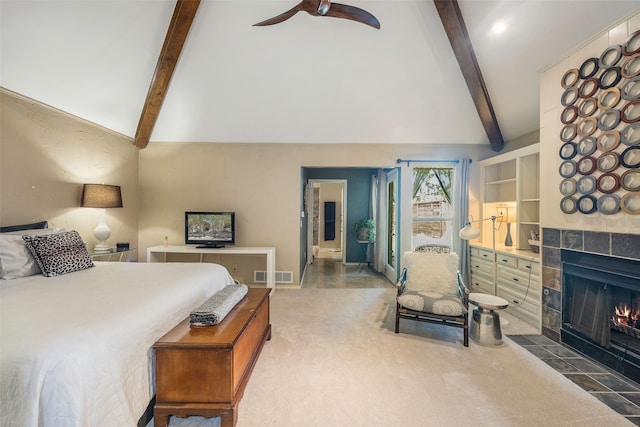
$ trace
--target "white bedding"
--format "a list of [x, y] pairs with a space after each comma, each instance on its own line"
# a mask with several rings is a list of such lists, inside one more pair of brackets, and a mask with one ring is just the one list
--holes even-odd
[[234, 282], [227, 270], [220, 265], [204, 263], [113, 263], [103, 262], [90, 269], [50, 278], [39, 275], [13, 280], [0, 280], [0, 426], [119, 426], [135, 426], [155, 392], [153, 343], [172, 328], [218, 290]]

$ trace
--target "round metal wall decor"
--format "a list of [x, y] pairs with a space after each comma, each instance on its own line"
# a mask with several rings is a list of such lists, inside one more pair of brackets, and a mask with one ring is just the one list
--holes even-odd
[[561, 98], [561, 102], [563, 106], [567, 106], [572, 105], [576, 102], [579, 97], [579, 93], [578, 88], [574, 86], [567, 89], [566, 89]]
[[560, 192], [563, 196], [570, 196], [576, 193], [577, 188], [577, 184], [575, 180], [570, 178], [567, 178], [562, 180], [559, 186]]
[[566, 160], [561, 163], [561, 164], [559, 168], [559, 172], [562, 177], [565, 178], [569, 178], [573, 177], [576, 173], [577, 169], [576, 168], [576, 163], [572, 160]]
[[608, 194], [616, 192], [620, 187], [620, 178], [617, 174], [610, 172], [601, 175], [597, 180], [597, 190], [604, 194]]
[[605, 49], [600, 56], [599, 61], [599, 67], [605, 69], [614, 66], [619, 62], [622, 57], [622, 45], [614, 45]]
[[598, 136], [597, 141], [597, 145], [600, 150], [604, 152], [612, 151], [619, 146], [621, 139], [619, 131], [614, 130], [613, 130], [603, 132]]
[[616, 86], [620, 81], [622, 77], [621, 72], [621, 67], [611, 67], [604, 70], [600, 77], [598, 81], [598, 85], [600, 89], [607, 89]]
[[582, 137], [592, 135], [596, 131], [598, 127], [597, 120], [595, 117], [585, 117], [578, 122], [577, 126], [577, 134]]
[[577, 148], [575, 143], [571, 142], [566, 142], [561, 146], [560, 151], [560, 156], [563, 160], [567, 160], [571, 159], [576, 156], [577, 152]]
[[610, 172], [618, 168], [620, 161], [619, 154], [616, 152], [606, 152], [600, 156], [597, 160], [597, 170], [604, 172]]
[[622, 46], [622, 54], [625, 56], [630, 56], [640, 52], [640, 30], [637, 30], [629, 36], [625, 42]]
[[640, 214], [640, 192], [630, 192], [621, 197], [621, 209], [626, 213], [634, 215]]
[[564, 89], [565, 89], [569, 88], [573, 86], [578, 82], [579, 78], [579, 74], [578, 69], [574, 68], [565, 72], [561, 80], [561, 84]]
[[640, 146], [632, 146], [634, 147], [629, 147], [622, 152], [620, 156], [620, 164], [625, 167], [629, 169], [633, 169], [640, 168]]
[[560, 101], [563, 107], [559, 118], [562, 125], [558, 152], [561, 160], [558, 171], [562, 179], [558, 189], [562, 197], [560, 208], [563, 213], [568, 214], [579, 212], [587, 215], [596, 212], [606, 215], [613, 215], [621, 212], [634, 215], [640, 214], [640, 29], [628, 36], [624, 43], [610, 46], [603, 50], [599, 56], [586, 58], [579, 67], [568, 69], [562, 76], [560, 83], [563, 89]]
[[569, 124], [574, 122], [578, 117], [578, 108], [574, 105], [570, 105], [565, 108], [561, 114], [561, 122], [564, 124]]
[[586, 156], [582, 158], [577, 162], [577, 170], [579, 174], [584, 175], [589, 175], [595, 171], [597, 166], [596, 160], [590, 156]]
[[621, 98], [621, 94], [620, 90], [616, 87], [612, 87], [603, 91], [598, 98], [598, 108], [601, 110], [607, 110], [617, 106]]
[[587, 136], [580, 139], [577, 145], [577, 152], [582, 156], [588, 156], [592, 154], [596, 151], [597, 147], [597, 141], [595, 137], [591, 136]]
[[626, 190], [634, 192], [636, 191], [640, 191], [640, 170], [626, 170], [621, 177], [620, 182], [621, 180], [621, 187]]
[[636, 146], [640, 144], [640, 122], [634, 122], [636, 123], [627, 124], [620, 133], [621, 137], [621, 141], [624, 145], [631, 146]]
[[583, 81], [580, 85], [578, 90], [578, 94], [580, 98], [588, 98], [593, 96], [597, 91], [599, 87], [599, 83], [597, 79], [593, 78], [588, 78]]
[[576, 136], [578, 132], [577, 129], [576, 125], [572, 124], [568, 124], [563, 127], [563, 128], [560, 133], [560, 137], [561, 141], [566, 142], [573, 140]]
[[633, 100], [640, 99], [640, 76], [636, 76], [625, 81], [622, 85], [620, 90], [620, 94], [621, 98], [627, 101], [631, 101]]
[[597, 210], [601, 213], [607, 215], [612, 215], [619, 212], [621, 208], [620, 203], [620, 199], [618, 195], [612, 194], [605, 194], [598, 199], [597, 204]]
[[631, 78], [640, 75], [640, 56], [636, 55], [625, 58], [623, 64], [621, 67], [621, 73], [624, 78]]
[[[588, 98], [581, 101], [578, 106], [578, 112], [580, 117], [586, 117], [590, 116], [595, 113], [598, 109], [598, 104], [596, 98]], [[577, 96], [577, 88], [576, 90], [576, 98]]]
[[598, 117], [597, 122], [598, 129], [605, 131], [611, 130], [617, 127], [621, 120], [620, 111], [616, 109], [608, 109], [602, 112]]
[[577, 207], [578, 211], [584, 214], [591, 214], [597, 211], [597, 198], [591, 195], [583, 195], [578, 199], [577, 203]]
[[632, 123], [636, 122], [640, 120], [640, 99], [635, 99], [637, 100], [630, 101], [624, 106], [620, 112], [620, 117], [623, 122], [628, 123]]
[[577, 182], [577, 190], [580, 194], [584, 195], [591, 194], [596, 191], [597, 185], [596, 179], [592, 176], [588, 175], [589, 176], [584, 176], [580, 178]]
[[577, 210], [577, 200], [572, 196], [568, 196], [561, 199], [560, 204], [560, 208], [563, 213], [568, 214], [572, 214], [576, 212]]
[[579, 75], [580, 79], [587, 79], [591, 78], [598, 72], [599, 66], [599, 58], [589, 58], [580, 66], [579, 71]]

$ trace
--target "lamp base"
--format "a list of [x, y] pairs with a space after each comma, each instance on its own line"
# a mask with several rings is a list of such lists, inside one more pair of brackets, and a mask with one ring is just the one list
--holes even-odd
[[504, 241], [505, 246], [512, 246], [513, 244], [513, 243], [510, 230], [511, 226], [511, 223], [506, 223], [507, 229], [505, 243]]
[[105, 243], [103, 243], [101, 242], [93, 248], [93, 251], [96, 252], [111, 252], [111, 250], [110, 246]]

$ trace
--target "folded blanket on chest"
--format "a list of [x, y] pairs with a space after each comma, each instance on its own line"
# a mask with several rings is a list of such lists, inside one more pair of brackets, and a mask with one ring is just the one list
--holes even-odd
[[199, 307], [193, 310], [190, 314], [190, 321], [191, 325], [200, 326], [211, 326], [220, 323], [235, 306], [238, 302], [244, 298], [248, 291], [248, 286], [244, 284], [226, 285], [224, 288], [212, 296]]

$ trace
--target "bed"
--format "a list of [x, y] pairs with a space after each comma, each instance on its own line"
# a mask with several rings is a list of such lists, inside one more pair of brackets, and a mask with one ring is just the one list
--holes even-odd
[[[130, 263], [96, 262], [90, 267], [49, 278], [40, 273], [0, 281], [0, 392], [3, 397], [0, 402], [0, 426], [136, 426], [155, 393], [153, 344], [214, 293], [234, 282], [227, 270], [220, 265], [203, 263]], [[0, 259], [6, 255], [7, 245], [0, 249]]]

